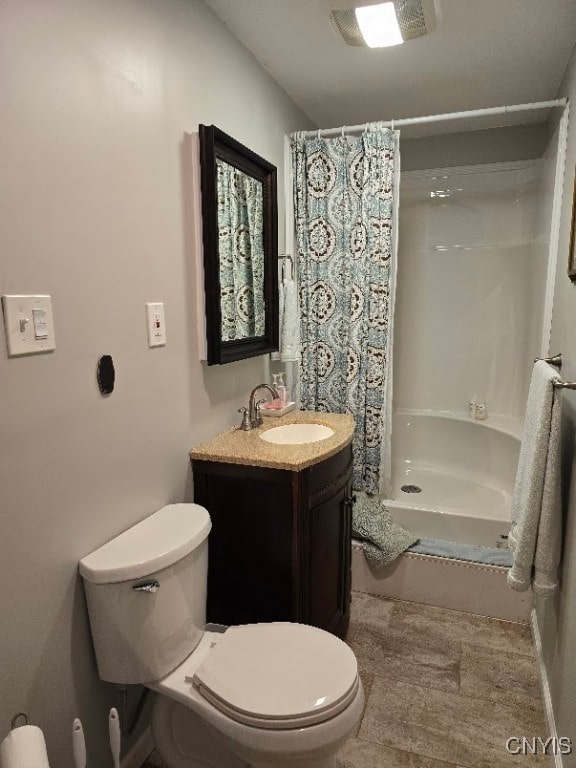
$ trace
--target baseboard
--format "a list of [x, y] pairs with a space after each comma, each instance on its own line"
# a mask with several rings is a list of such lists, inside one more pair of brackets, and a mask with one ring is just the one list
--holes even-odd
[[151, 729], [147, 728], [138, 739], [121, 760], [121, 768], [140, 768], [153, 750], [155, 746]]
[[[552, 700], [547, 672], [544, 662], [541, 637], [535, 607], [531, 612], [530, 622], [535, 653], [546, 717], [549, 731], [548, 735], [557, 741], [558, 735], [554, 714]], [[553, 755], [556, 768], [563, 768], [563, 759], [561, 754]]]

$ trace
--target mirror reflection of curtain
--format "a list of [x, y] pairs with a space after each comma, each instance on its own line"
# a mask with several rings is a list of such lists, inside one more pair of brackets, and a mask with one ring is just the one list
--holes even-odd
[[263, 183], [217, 158], [218, 232], [222, 327], [222, 341], [262, 336], [265, 332], [264, 285], [263, 202]]
[[353, 488], [375, 494], [390, 481], [390, 452], [387, 448], [391, 429], [391, 344], [396, 262], [396, 207], [399, 152], [396, 132], [375, 124], [359, 138], [307, 139], [296, 133], [292, 141], [295, 211], [301, 315], [301, 352], [300, 379], [302, 408], [308, 410], [350, 413], [355, 418]]

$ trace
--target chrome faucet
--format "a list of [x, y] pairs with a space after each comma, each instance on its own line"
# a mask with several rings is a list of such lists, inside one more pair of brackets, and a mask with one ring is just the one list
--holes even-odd
[[248, 408], [243, 407], [239, 409], [239, 413], [243, 414], [242, 423], [239, 428], [245, 432], [263, 425], [263, 420], [260, 411], [260, 405], [267, 401], [263, 400], [256, 401], [255, 397], [257, 392], [261, 389], [267, 389], [272, 395], [274, 399], [279, 397], [277, 390], [270, 385], [264, 383], [256, 386], [252, 391], [250, 395]]

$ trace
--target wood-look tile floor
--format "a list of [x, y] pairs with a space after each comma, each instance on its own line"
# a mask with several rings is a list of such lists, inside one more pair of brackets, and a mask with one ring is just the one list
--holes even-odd
[[[339, 768], [499, 768], [552, 765], [551, 757], [510, 755], [505, 748], [509, 737], [548, 737], [529, 627], [459, 612], [392, 600], [361, 593], [353, 593], [351, 623], [346, 640], [356, 654], [366, 696], [365, 711], [357, 732], [339, 753]], [[164, 768], [154, 752], [142, 768]]]

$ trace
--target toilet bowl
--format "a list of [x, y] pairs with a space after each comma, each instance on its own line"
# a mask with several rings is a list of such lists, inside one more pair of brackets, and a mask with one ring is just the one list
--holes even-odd
[[318, 628], [292, 623], [266, 623], [231, 627], [223, 632], [205, 631], [207, 544], [210, 522], [206, 509], [190, 503], [165, 507], [80, 561], [80, 569], [85, 585], [92, 632], [100, 678], [116, 683], [142, 683], [156, 692], [151, 720], [156, 746], [169, 768], [334, 768], [337, 753], [355, 729], [363, 712], [364, 695], [353, 652], [338, 638]]
[[[215, 766], [229, 768], [290, 766], [324, 768], [335, 765], [335, 755], [357, 726], [363, 712], [364, 694], [360, 680], [346, 652], [339, 659], [346, 669], [337, 674], [334, 667], [332, 681], [323, 686], [320, 679], [337, 660], [337, 644], [350, 651], [341, 641], [326, 632], [302, 625], [262, 625], [230, 628], [225, 634], [206, 633], [196, 651], [163, 680], [150, 683], [149, 687], [158, 693], [154, 703], [152, 722], [155, 740], [170, 768], [211, 765], [206, 755], [218, 755]], [[272, 633], [276, 642], [286, 630], [285, 640], [300, 651], [293, 664], [282, 667], [282, 655], [277, 646], [269, 648], [268, 659], [259, 654]], [[329, 639], [326, 650], [333, 658], [325, 659], [317, 679], [311, 668], [320, 661], [316, 653], [325, 636]], [[262, 685], [245, 686], [260, 659]], [[207, 695], [197, 677], [203, 675], [216, 687], [223, 682], [222, 688]], [[321, 697], [313, 698], [314, 686], [326, 693], [326, 706], [313, 707]], [[311, 643], [307, 664], [299, 665], [307, 651], [308, 630], [319, 634]], [[239, 673], [234, 685], [227, 685], [230, 665], [235, 665]], [[247, 655], [242, 645], [260, 635], [261, 639], [255, 641], [254, 654]], [[291, 697], [282, 685], [289, 674], [293, 680]], [[307, 689], [300, 698], [296, 692], [306, 677], [303, 687]], [[247, 637], [235, 638], [245, 630]], [[223, 677], [218, 679], [220, 669]]]
[[[199, 751], [198, 732], [207, 729], [217, 735], [216, 742], [230, 754], [229, 760], [216, 762], [234, 768], [247, 765], [269, 768], [279, 765], [328, 767], [334, 764], [335, 754], [356, 727], [362, 714], [364, 698], [353, 652], [337, 638], [313, 627], [295, 624], [259, 624], [246, 627], [233, 627], [223, 634], [206, 632], [196, 651], [163, 680], [148, 685], [162, 696], [156, 699], [153, 716], [154, 733], [161, 753], [164, 746], [170, 768], [186, 768], [205, 755], [205, 743]], [[162, 734], [170, 733], [171, 747], [165, 744]]]

